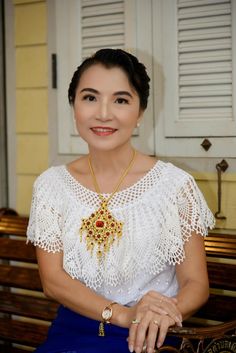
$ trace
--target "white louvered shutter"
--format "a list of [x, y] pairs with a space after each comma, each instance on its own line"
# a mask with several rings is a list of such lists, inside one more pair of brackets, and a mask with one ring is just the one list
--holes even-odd
[[125, 48], [126, 44], [125, 37], [125, 2], [118, 0], [81, 0], [81, 34], [82, 38], [81, 42], [82, 46], [82, 57], [83, 59], [89, 56], [94, 52], [104, 47], [121, 48]]
[[235, 14], [235, 0], [166, 0], [163, 2], [165, 18], [164, 31], [168, 36], [164, 50], [164, 69], [166, 77], [165, 104], [165, 137], [236, 136], [236, 120], [233, 104], [234, 97], [233, 82], [235, 75], [235, 54], [232, 48], [232, 43], [236, 40], [235, 33], [235, 24], [232, 19], [233, 13]]

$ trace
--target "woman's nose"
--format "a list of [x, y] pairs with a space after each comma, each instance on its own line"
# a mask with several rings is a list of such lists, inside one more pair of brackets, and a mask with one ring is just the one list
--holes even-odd
[[111, 120], [111, 110], [108, 102], [102, 102], [100, 105], [99, 109], [98, 118], [100, 120], [104, 121]]

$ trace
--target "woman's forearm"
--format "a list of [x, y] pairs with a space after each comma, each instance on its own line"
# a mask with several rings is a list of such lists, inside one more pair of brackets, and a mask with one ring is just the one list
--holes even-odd
[[[45, 295], [57, 301], [61, 304], [78, 313], [92, 319], [100, 321], [101, 319], [102, 310], [112, 301], [98, 294], [77, 279], [72, 279], [64, 270], [62, 266], [62, 254], [56, 254], [48, 253], [41, 249], [37, 249], [37, 255], [40, 275]], [[111, 322], [119, 326], [125, 327], [129, 326], [127, 315], [130, 310], [123, 305], [117, 304], [112, 307], [113, 313]]]
[[207, 284], [200, 283], [196, 281], [192, 281], [190, 279], [180, 290], [177, 296], [176, 297], [178, 301], [177, 305], [179, 309], [182, 314], [183, 320], [187, 319], [188, 318], [196, 312], [207, 300], [209, 296], [209, 288]]

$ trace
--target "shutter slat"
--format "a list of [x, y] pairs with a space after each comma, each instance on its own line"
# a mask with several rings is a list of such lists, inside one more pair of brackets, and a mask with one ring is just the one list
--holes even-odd
[[182, 8], [179, 9], [179, 19], [191, 18], [202, 17], [210, 16], [223, 15], [230, 14], [231, 12], [231, 7], [229, 3], [224, 3], [222, 4], [216, 4], [205, 6], [188, 7]]
[[216, 27], [208, 29], [205, 28], [201, 29], [189, 30], [181, 31], [179, 35], [179, 41], [202, 40], [203, 38], [204, 40], [208, 39], [213, 40], [217, 38], [230, 38], [231, 36], [231, 27], [227, 26], [224, 27]]
[[83, 17], [90, 17], [102, 15], [110, 15], [114, 13], [123, 13], [124, 11], [123, 3], [119, 3], [115, 4], [111, 4], [98, 6], [88, 7], [82, 7], [82, 11]]
[[122, 34], [123, 36], [124, 30], [124, 26], [122, 25], [113, 25], [112, 27], [110, 26], [94, 27], [90, 28], [86, 28], [82, 30], [82, 37], [90, 37], [105, 36], [109, 35]]
[[232, 91], [232, 86], [231, 84], [225, 85], [216, 85], [196, 86], [186, 86], [180, 87], [179, 94], [180, 97], [193, 97], [212, 96], [223, 96], [227, 95], [230, 96]]
[[82, 18], [82, 28], [102, 26], [114, 25], [119, 24], [123, 24], [124, 22], [124, 14], [112, 14], [114, 15], [106, 16], [90, 17], [86, 18]]
[[180, 107], [182, 108], [186, 108], [191, 107], [189, 108], [196, 107], [202, 108], [207, 107], [231, 107], [232, 101], [232, 100], [231, 96], [225, 96], [219, 97], [221, 96], [217, 96], [215, 97], [201, 97], [181, 98], [180, 101]]
[[[116, 35], [118, 36], [114, 35], [113, 36], [99, 37], [99, 46], [110, 47], [108, 46], [118, 45], [122, 45], [124, 42], [124, 38], [122, 34], [122, 36]], [[82, 42], [83, 48], [92, 47], [96, 47], [97, 43], [98, 45], [97, 38], [86, 38], [86, 40], [82, 40]]]
[[199, 85], [218, 84], [231, 84], [232, 80], [232, 78], [231, 73], [218, 73], [210, 74], [206, 73], [208, 74], [188, 75], [180, 76], [179, 79], [179, 84], [180, 86], [189, 85]]
[[195, 53], [184, 53], [179, 55], [179, 62], [180, 64], [191, 63], [210, 62], [225, 61], [230, 61], [232, 56], [231, 50], [227, 49], [229, 50], [208, 51], [204, 51]]
[[188, 64], [180, 65], [179, 68], [180, 75], [195, 74], [203, 73], [232, 72], [232, 63], [231, 61], [229, 62], [214, 62], [204, 63]]
[[193, 6], [197, 6], [213, 4], [213, 5], [215, 4], [230, 3], [230, 0], [179, 0], [178, 3], [178, 8], [184, 7], [189, 6], [187, 7]]
[[231, 38], [227, 38], [225, 39], [217, 39], [197, 41], [180, 42], [179, 45], [179, 52], [194, 52], [192, 51], [197, 52], [205, 50], [218, 50], [227, 49], [231, 48]]
[[229, 15], [223, 15], [221, 16], [213, 16], [209, 17], [195, 18], [180, 20], [179, 23], [179, 30], [195, 29], [202, 28], [221, 27], [226, 26], [230, 26], [231, 24], [231, 16]]
[[217, 119], [221, 120], [223, 119], [228, 120], [232, 120], [232, 109], [230, 108], [222, 108], [218, 107], [217, 109], [211, 108], [201, 109], [203, 108], [198, 108], [194, 107], [193, 109], [182, 109], [179, 114], [180, 120], [189, 120], [191, 119], [195, 121], [197, 120], [202, 121], [206, 119], [209, 120], [211, 119], [215, 121]]
[[88, 6], [86, 7], [91, 6], [98, 5], [98, 3], [102, 5], [103, 4], [110, 4], [117, 3], [121, 3], [124, 1], [118, 0], [98, 0], [100, 1], [96, 0], [82, 0], [82, 7]]

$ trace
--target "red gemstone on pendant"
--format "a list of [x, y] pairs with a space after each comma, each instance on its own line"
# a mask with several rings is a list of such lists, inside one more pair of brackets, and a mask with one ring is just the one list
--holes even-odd
[[104, 226], [104, 222], [100, 220], [97, 220], [95, 224], [97, 228], [103, 228]]

